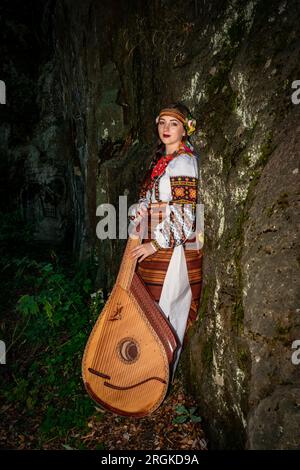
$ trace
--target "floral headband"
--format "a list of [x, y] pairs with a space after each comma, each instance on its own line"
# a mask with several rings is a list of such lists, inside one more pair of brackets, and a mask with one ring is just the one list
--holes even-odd
[[180, 121], [181, 121], [186, 131], [188, 136], [192, 135], [195, 132], [196, 128], [196, 121], [190, 114], [187, 118], [180, 112], [173, 108], [165, 108], [161, 110], [159, 114], [156, 118], [156, 124], [158, 124], [160, 118], [164, 115], [172, 116], [176, 118]]

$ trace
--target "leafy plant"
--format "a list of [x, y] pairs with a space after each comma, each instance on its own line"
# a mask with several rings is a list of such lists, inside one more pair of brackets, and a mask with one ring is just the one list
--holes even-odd
[[176, 406], [175, 411], [177, 415], [173, 420], [173, 424], [180, 424], [186, 422], [190, 422], [197, 423], [202, 421], [201, 417], [194, 414], [197, 408], [195, 407], [187, 408], [183, 405], [180, 405]]
[[0, 401], [13, 403], [17, 410], [22, 410], [22, 420], [33, 416], [39, 420], [38, 440], [39, 445], [53, 437], [65, 437], [72, 428], [86, 428], [88, 418], [94, 413], [94, 406], [84, 389], [81, 376], [81, 361], [85, 345], [90, 332], [104, 305], [103, 293], [101, 289], [97, 292], [92, 292], [97, 266], [93, 259], [82, 263], [68, 261], [67, 266], [63, 267], [57, 255], [52, 250], [51, 261], [38, 261], [29, 256], [0, 258], [0, 270], [6, 282], [6, 292], [16, 292], [15, 299], [7, 304], [9, 322], [4, 323], [14, 332], [7, 330], [5, 334], [11, 337], [10, 351], [12, 355], [10, 375], [0, 391]]

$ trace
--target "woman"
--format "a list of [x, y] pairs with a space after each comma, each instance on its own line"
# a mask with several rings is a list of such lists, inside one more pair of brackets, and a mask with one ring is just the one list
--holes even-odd
[[[136, 271], [175, 329], [182, 345], [186, 345], [187, 331], [197, 316], [202, 283], [202, 250], [195, 235], [197, 210], [198, 159], [188, 138], [195, 130], [195, 122], [186, 106], [180, 103], [174, 103], [162, 109], [156, 119], [157, 129], [160, 141], [158, 149], [142, 184], [137, 207], [131, 214], [130, 218], [136, 225], [145, 219], [151, 229], [151, 214], [157, 205], [161, 204], [166, 207], [163, 220], [156, 218], [157, 223], [153, 230], [148, 231], [148, 239], [144, 238], [139, 246], [132, 250], [132, 257], [138, 261]], [[173, 377], [179, 358], [182, 349], [180, 347], [173, 370]]]

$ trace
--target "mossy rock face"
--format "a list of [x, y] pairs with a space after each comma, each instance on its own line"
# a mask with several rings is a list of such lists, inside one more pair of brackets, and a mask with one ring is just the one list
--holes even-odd
[[[218, 48], [216, 55], [223, 63], [207, 64], [208, 75], [197, 88], [206, 91], [202, 104], [203, 119], [206, 124], [206, 145], [202, 153], [200, 194], [205, 207], [205, 237], [203, 275], [204, 281], [198, 319], [190, 337], [189, 347], [183, 358], [187, 385], [199, 399], [213, 445], [218, 448], [235, 446], [224, 431], [231, 420], [231, 434], [241, 446], [265, 448], [264, 432], [266, 441], [279, 448], [294, 446], [294, 436], [289, 440], [286, 433], [280, 433], [280, 423], [273, 420], [277, 435], [269, 435], [270, 427], [259, 421], [261, 414], [255, 411], [267, 396], [274, 398], [273, 391], [286, 386], [286, 393], [295, 376], [295, 367], [290, 362], [292, 338], [299, 336], [299, 327], [295, 320], [297, 282], [296, 229], [295, 219], [298, 169], [296, 161], [299, 156], [299, 133], [295, 131], [300, 108], [290, 105], [291, 90], [280, 92], [272, 99], [271, 87], [280, 90], [281, 79], [276, 73], [283, 73], [290, 84], [294, 81], [282, 67], [279, 57], [274, 57], [272, 40], [260, 27], [267, 22], [269, 31], [273, 29], [280, 32], [276, 40], [276, 51], [287, 52], [287, 43], [293, 43], [297, 28], [289, 8], [279, 4], [276, 16], [270, 1], [264, 10], [263, 2], [257, 2], [255, 21], [251, 13], [244, 28], [242, 13], [235, 25], [230, 23], [225, 13], [220, 16], [219, 28], [210, 40], [214, 44], [235, 44], [229, 56]], [[250, 36], [242, 47], [237, 38], [246, 30]], [[255, 438], [253, 431], [259, 427], [263, 430]], [[287, 407], [283, 410], [286, 416], [293, 411]], [[294, 71], [294, 59], [290, 58], [289, 63]], [[288, 38], [286, 22], [292, 32]], [[251, 415], [251, 429], [246, 425]], [[269, 80], [264, 79], [267, 73]]]
[[202, 351], [201, 359], [206, 369], [208, 369], [212, 366], [213, 358], [213, 346], [211, 338], [206, 341], [206, 343], [204, 343]]

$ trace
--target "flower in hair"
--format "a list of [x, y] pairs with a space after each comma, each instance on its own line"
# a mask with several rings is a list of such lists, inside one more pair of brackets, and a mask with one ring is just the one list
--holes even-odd
[[[185, 120], [183, 124], [188, 136], [192, 135], [195, 132], [196, 128], [196, 121], [190, 114]], [[160, 115], [158, 115], [155, 120], [156, 124], [158, 124], [159, 123]]]
[[189, 136], [193, 134], [195, 132], [196, 128], [196, 120], [189, 116], [190, 117], [186, 118], [184, 126], [187, 132], [188, 137]]

